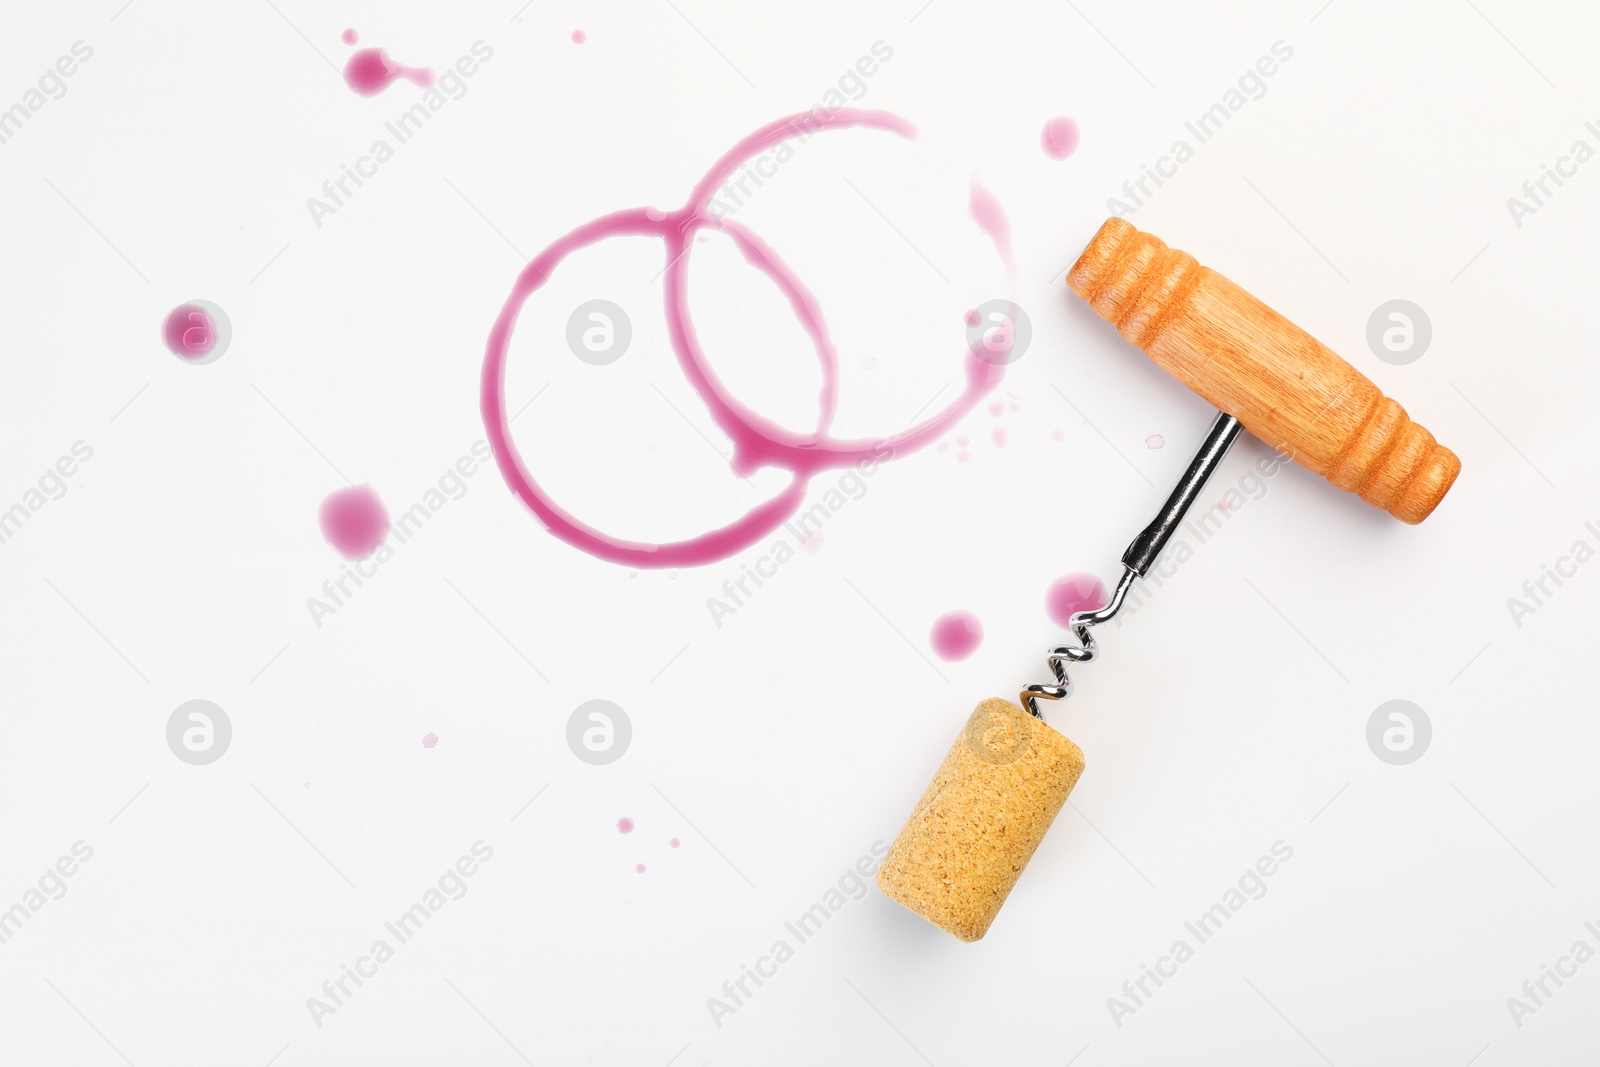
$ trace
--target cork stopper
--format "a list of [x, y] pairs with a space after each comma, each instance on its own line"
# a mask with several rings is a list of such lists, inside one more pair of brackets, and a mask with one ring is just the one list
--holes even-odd
[[992, 698], [978, 704], [907, 821], [877, 873], [877, 883], [887, 896], [962, 940], [972, 942], [984, 936], [1084, 769], [1083, 754], [1076, 744], [1007, 700]]

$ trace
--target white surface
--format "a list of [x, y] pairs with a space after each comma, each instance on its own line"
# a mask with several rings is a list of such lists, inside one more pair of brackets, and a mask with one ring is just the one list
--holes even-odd
[[[1592, 662], [1600, 564], [1588, 564], [1518, 628], [1505, 604], [1597, 522], [1592, 292], [1600, 162], [1586, 165], [1519, 229], [1504, 205], [1595, 118], [1594, 12], [1579, 3], [1001, 4], [538, 4], [200, 3], [12, 5], [0, 34], [1, 106], [81, 39], [95, 54], [0, 152], [4, 204], [0, 502], [8, 507], [80, 439], [94, 456], [0, 551], [5, 742], [0, 748], [0, 906], [9, 906], [80, 839], [94, 854], [0, 951], [0, 1059], [13, 1064], [1068, 1063], [1412, 1064], [1572, 1063], [1589, 1044], [1600, 964], [1588, 963], [1518, 1028], [1505, 1001], [1600, 923]], [[894, 463], [721, 629], [705, 607], [741, 562], [634, 577], [551, 538], [486, 467], [336, 615], [315, 627], [305, 604], [340, 568], [314, 517], [341, 474], [407, 508], [482, 437], [476, 397], [483, 340], [522, 258], [586, 219], [632, 205], [676, 206], [715, 156], [762, 123], [813, 104], [877, 40], [895, 49], [859, 101], [918, 122], [918, 142], [850, 132], [818, 138], [743, 214], [815, 288], [842, 347], [841, 432], [893, 431], [959, 369], [961, 311], [1003, 291], [1003, 274], [966, 216], [965, 182], [976, 174], [1010, 212], [1035, 344], [1007, 376], [1022, 410], [968, 422], [972, 462], [933, 449]], [[1066, 293], [1060, 277], [1119, 191], [1280, 39], [1294, 57], [1133, 219], [1233, 277], [1352, 360], [1464, 458], [1465, 475], [1432, 520], [1408, 529], [1295, 467], [1279, 473], [1118, 630], [1051, 718], [1086, 749], [1090, 769], [986, 941], [963, 946], [872, 892], [846, 906], [720, 1028], [706, 1003], [900, 823], [975, 701], [1043, 678], [1045, 585], [1073, 569], [1110, 574], [1204, 432], [1208, 411]], [[625, 536], [680, 537], [729, 520], [784, 477], [734, 478], [662, 396], [725, 449], [665, 347], [644, 241], [603, 248], [518, 331], [511, 404], [552, 383], [517, 424], [531, 461], [573, 511]], [[756, 407], [802, 426], [815, 365], [768, 289], [714, 243], [698, 251], [690, 284], [713, 357]], [[418, 96], [408, 84], [362, 100], [338, 81], [346, 25], [405, 62], [443, 68], [482, 39], [494, 58], [344, 209], [315, 228], [304, 204]], [[305, 1004], [480, 839], [494, 858], [342, 1008], [316, 1026]], [[1115, 1024], [1107, 1004], [1280, 839], [1294, 856], [1138, 1013]], [[599, 295], [634, 308], [635, 349], [609, 369], [572, 359], [558, 330], [573, 303]], [[183, 367], [157, 341], [165, 311], [198, 296], [228, 310], [234, 345], [212, 366]], [[598, 696], [628, 710], [633, 748], [608, 768], [580, 764], [563, 741], [568, 714]], [[194, 697], [226, 708], [235, 736], [221, 761], [192, 768], [165, 747], [167, 716]], [[1435, 336], [1422, 360], [1391, 367], [1366, 349], [1367, 316], [1393, 297], [1425, 307]], [[1390, 767], [1367, 750], [1367, 717], [1394, 697], [1422, 705], [1435, 733], [1420, 762]], [[989, 635], [971, 660], [929, 668], [928, 625], [957, 606], [978, 613]], [[1064, 163], [1041, 154], [1039, 127], [1060, 112], [1081, 123], [1082, 148]], [[1267, 450], [1246, 439], [1205, 496], [1209, 506]], [[840, 179], [849, 178], [905, 235], [887, 228]]]

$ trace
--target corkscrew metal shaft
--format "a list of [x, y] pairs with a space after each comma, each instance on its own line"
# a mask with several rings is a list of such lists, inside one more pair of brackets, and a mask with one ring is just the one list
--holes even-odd
[[1051, 648], [1046, 661], [1057, 683], [1029, 685], [1020, 695], [1023, 705], [1034, 716], [1043, 719], [1036, 700], [1062, 700], [1071, 694], [1072, 684], [1067, 672], [1067, 664], [1088, 662], [1096, 657], [1099, 648], [1089, 628], [1111, 620], [1120, 610], [1135, 578], [1143, 578], [1159, 557], [1193, 503], [1238, 436], [1242, 425], [1233, 416], [1219, 412], [1194, 458], [1155, 518], [1134, 538], [1120, 559], [1124, 570], [1107, 604], [1094, 611], [1074, 613], [1068, 627], [1079, 643]]

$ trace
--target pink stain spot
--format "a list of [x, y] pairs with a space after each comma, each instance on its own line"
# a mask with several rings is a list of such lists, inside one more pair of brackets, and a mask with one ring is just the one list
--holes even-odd
[[1009, 276], [1014, 280], [1016, 276], [1016, 265], [1012, 254], [1011, 231], [1007, 216], [997, 198], [974, 179], [970, 184], [969, 213], [981, 230], [991, 238], [1006, 267]]
[[937, 447], [938, 451], [943, 452], [948, 452], [950, 447], [949, 441], [945, 440], [941, 440]]
[[680, 847], [681, 842], [678, 838], [674, 837], [669, 841], [670, 847], [675, 849]]
[[958, 453], [957, 458], [958, 463], [965, 464], [970, 462], [972, 456], [967, 452], [963, 451]]
[[1217, 507], [1224, 511], [1231, 511], [1233, 508], [1233, 504], [1230, 498], [1225, 496], [1218, 502]]
[[618, 820], [616, 826], [619, 833], [625, 834], [630, 833], [634, 830], [635, 826], [634, 822], [631, 818], [623, 817]]
[[430, 732], [422, 738], [423, 747], [427, 749], [433, 749], [437, 744], [439, 739], [436, 734]]
[[1152, 434], [1146, 438], [1145, 442], [1148, 448], [1153, 450], [1163, 448], [1165, 443], [1162, 435], [1158, 434]]
[[345, 45], [355, 45], [359, 39], [359, 33], [353, 28], [347, 28], [341, 35], [341, 39]]
[[635, 868], [636, 873], [643, 874], [646, 870], [646, 865], [642, 863], [638, 863]]
[[968, 310], [964, 316], [964, 320], [967, 326], [972, 327], [978, 326], [981, 321], [981, 316], [977, 309], [973, 308]]
[[958, 609], [936, 619], [931, 632], [931, 643], [936, 655], [947, 661], [959, 661], [968, 658], [981, 644], [984, 633], [983, 627], [974, 614]]
[[1053, 430], [1051, 435], [1053, 440], [1057, 442], [1062, 442], [1065, 438], [1065, 431], [1059, 427]]
[[188, 360], [199, 360], [213, 349], [217, 340], [217, 325], [206, 309], [196, 304], [189, 303], [181, 305], [169, 312], [163, 324], [163, 339], [169, 350], [180, 358]]
[[1041, 145], [1046, 155], [1055, 160], [1064, 160], [1073, 154], [1079, 145], [1080, 131], [1076, 122], [1070, 116], [1055, 116], [1047, 121], [1041, 132]]
[[581, 29], [577, 29], [572, 32], [571, 37], [572, 42], [576, 44], [581, 44], [585, 43], [587, 36], [585, 31]]
[[1007, 431], [1002, 427], [995, 427], [992, 431], [992, 438], [996, 447], [1003, 447], [1007, 444], [1008, 438]]
[[1005, 406], [1003, 402], [999, 401], [993, 401], [988, 406], [989, 413], [994, 417], [999, 417], [1005, 412]]
[[967, 435], [958, 435], [955, 439], [956, 443], [959, 448], [967, 448], [970, 442]]
[[1072, 573], [1056, 579], [1047, 590], [1046, 599], [1047, 614], [1056, 624], [1064, 628], [1068, 626], [1072, 614], [1082, 611], [1095, 610], [1105, 605], [1107, 598], [1106, 588], [1100, 578], [1084, 573]]
[[372, 96], [382, 92], [402, 77], [421, 87], [430, 87], [435, 83], [432, 70], [408, 66], [394, 62], [384, 50], [379, 48], [367, 48], [356, 51], [349, 59], [343, 72], [346, 81], [354, 91], [363, 96]]
[[324, 538], [349, 560], [363, 559], [375, 551], [383, 541], [389, 529], [389, 517], [382, 503], [370, 485], [348, 486], [333, 492], [323, 501], [319, 513], [319, 522]]
[[[763, 541], [801, 510], [811, 478], [824, 471], [855, 466], [868, 457], [903, 457], [935, 442], [975, 408], [1001, 381], [1005, 369], [962, 350], [965, 389], [942, 409], [882, 440], [845, 439], [829, 433], [838, 405], [838, 352], [823, 322], [820, 304], [794, 271], [755, 232], [727, 224], [712, 207], [723, 185], [751, 161], [787, 141], [824, 131], [853, 128], [876, 130], [911, 139], [916, 128], [890, 112], [846, 109], [795, 114], [770, 123], [736, 143], [699, 179], [683, 205], [670, 211], [639, 208], [613, 212], [583, 224], [551, 243], [521, 270], [490, 332], [481, 377], [480, 407], [488, 439], [506, 483], [551, 534], [597, 558], [635, 567], [664, 569], [719, 561]], [[511, 338], [521, 311], [570, 255], [618, 236], [659, 240], [665, 262], [663, 288], [681, 298], [668, 300], [664, 309], [667, 330], [678, 364], [733, 447], [732, 472], [742, 476], [767, 466], [789, 471], [789, 486], [732, 522], [674, 543], [643, 543], [612, 536], [575, 518], [535, 481], [511, 436], [504, 383]], [[818, 416], [809, 430], [789, 430], [747, 408], [719, 381], [698, 342], [687, 295], [691, 255], [701, 230], [715, 230], [738, 246], [748, 264], [773, 283], [812, 342], [821, 370]], [[1013, 278], [1009, 226], [998, 202], [974, 182], [970, 206], [972, 216], [991, 239]]]
[[805, 552], [814, 556], [820, 552], [823, 544], [823, 536], [821, 532], [816, 532], [807, 537], [801, 542], [801, 546]]

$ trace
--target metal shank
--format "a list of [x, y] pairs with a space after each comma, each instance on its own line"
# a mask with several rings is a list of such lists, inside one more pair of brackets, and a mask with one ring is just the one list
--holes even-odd
[[1186, 471], [1155, 518], [1131, 542], [1121, 558], [1122, 565], [1142, 578], [1153, 564], [1182, 521], [1193, 502], [1240, 432], [1241, 424], [1231, 415], [1219, 413]]
[[1035, 717], [1044, 718], [1037, 704], [1038, 699], [1061, 700], [1071, 695], [1072, 684], [1067, 672], [1067, 664], [1089, 662], [1098, 654], [1098, 646], [1089, 628], [1111, 620], [1119, 612], [1135, 577], [1142, 578], [1154, 564], [1204, 486], [1238, 436], [1242, 425], [1231, 415], [1219, 412], [1191, 463], [1154, 520], [1135, 537], [1122, 556], [1123, 573], [1107, 604], [1097, 610], [1072, 614], [1067, 627], [1080, 643], [1049, 649], [1047, 663], [1056, 684], [1031, 684], [1019, 694], [1022, 705]]

